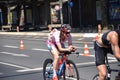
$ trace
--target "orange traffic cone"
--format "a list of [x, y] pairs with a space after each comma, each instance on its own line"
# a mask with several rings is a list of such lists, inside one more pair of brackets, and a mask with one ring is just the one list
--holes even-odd
[[20, 40], [20, 49], [24, 49], [25, 47], [24, 48], [24, 44], [23, 40]]
[[84, 48], [84, 52], [83, 56], [90, 56], [89, 49], [88, 50], [88, 45], [89, 44], [85, 43]]

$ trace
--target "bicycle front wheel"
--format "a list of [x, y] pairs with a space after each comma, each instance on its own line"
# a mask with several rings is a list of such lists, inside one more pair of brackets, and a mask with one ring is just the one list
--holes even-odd
[[67, 60], [66, 64], [65, 75], [66, 80], [79, 80], [79, 73], [75, 64], [72, 60]]
[[44, 80], [52, 80], [53, 72], [53, 60], [51, 59], [46, 59], [43, 65], [43, 76]]
[[92, 80], [98, 80], [99, 76], [97, 73], [93, 78]]

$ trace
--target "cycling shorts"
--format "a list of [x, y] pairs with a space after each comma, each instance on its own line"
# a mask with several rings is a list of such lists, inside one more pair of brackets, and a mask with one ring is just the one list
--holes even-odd
[[56, 46], [52, 44], [47, 44], [48, 50], [50, 50], [50, 51], [54, 49], [55, 47], [56, 49]]
[[95, 57], [95, 62], [96, 66], [103, 65], [101, 64], [105, 64], [105, 57], [107, 54], [108, 53], [113, 54], [111, 47], [107, 48], [105, 48], [101, 46], [95, 41], [94, 43]]
[[[56, 49], [54, 48], [58, 49], [57, 45], [53, 44], [51, 44], [47, 43], [48, 50], [51, 50], [49, 51]], [[62, 48], [65, 48], [65, 45], [61, 43]]]

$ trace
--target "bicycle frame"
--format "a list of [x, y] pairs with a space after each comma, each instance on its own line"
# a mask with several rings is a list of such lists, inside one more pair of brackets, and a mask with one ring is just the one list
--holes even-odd
[[[62, 73], [62, 72], [66, 66], [66, 60], [68, 60], [67, 55], [65, 54], [62, 55], [62, 60], [63, 60], [61, 65], [57, 73], [58, 77], [61, 77]], [[54, 63], [52, 63], [49, 68], [49, 71], [47, 72], [50, 72], [51, 68], [53, 64]], [[52, 78], [52, 76], [47, 76], [50, 78]]]
[[[68, 59], [69, 54], [74, 54], [70, 52], [66, 52], [66, 53], [60, 55], [61, 57], [59, 60], [61, 60], [60, 64], [58, 60], [57, 68], [57, 75], [59, 79], [61, 79], [65, 80], [66, 78], [75, 79], [79, 80], [79, 73], [75, 64], [73, 61]], [[51, 80], [53, 75], [53, 59], [49, 58], [47, 59], [46, 59], [43, 65], [43, 76], [45, 80], [48, 79], [50, 79]], [[75, 54], [79, 54], [79, 52], [74, 52]]]
[[106, 61], [107, 74], [106, 80], [110, 80], [111, 78], [111, 72], [120, 72], [120, 70], [116, 69], [111, 69], [109, 64], [107, 56], [105, 57]]
[[62, 74], [62, 70], [63, 71], [65, 67], [66, 69], [66, 62], [68, 59], [66, 54], [62, 54], [61, 57], [62, 55], [62, 64], [57, 66], [60, 66], [58, 73], [57, 74], [59, 78]]

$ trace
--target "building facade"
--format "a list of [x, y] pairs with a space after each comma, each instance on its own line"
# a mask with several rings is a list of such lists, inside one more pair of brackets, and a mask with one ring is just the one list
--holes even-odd
[[[60, 0], [8, 0], [1, 0], [0, 3], [0, 25], [12, 25], [13, 29], [19, 26], [24, 28], [24, 30], [34, 29], [35, 30], [39, 30], [43, 28], [45, 28], [47, 29], [49, 24], [61, 24], [62, 21], [61, 20], [60, 3], [59, 5]], [[73, 29], [77, 29], [78, 31], [82, 31], [84, 32], [89, 30], [89, 32], [93, 32], [94, 29], [98, 29], [97, 28], [96, 26], [100, 23], [102, 19], [101, 0], [63, 0], [62, 7], [62, 13], [63, 23], [71, 25]], [[115, 25], [114, 29], [118, 29], [118, 28], [120, 21], [120, 0], [107, 0], [107, 18], [108, 24], [112, 24]], [[67, 3], [72, 2], [69, 4]]]

